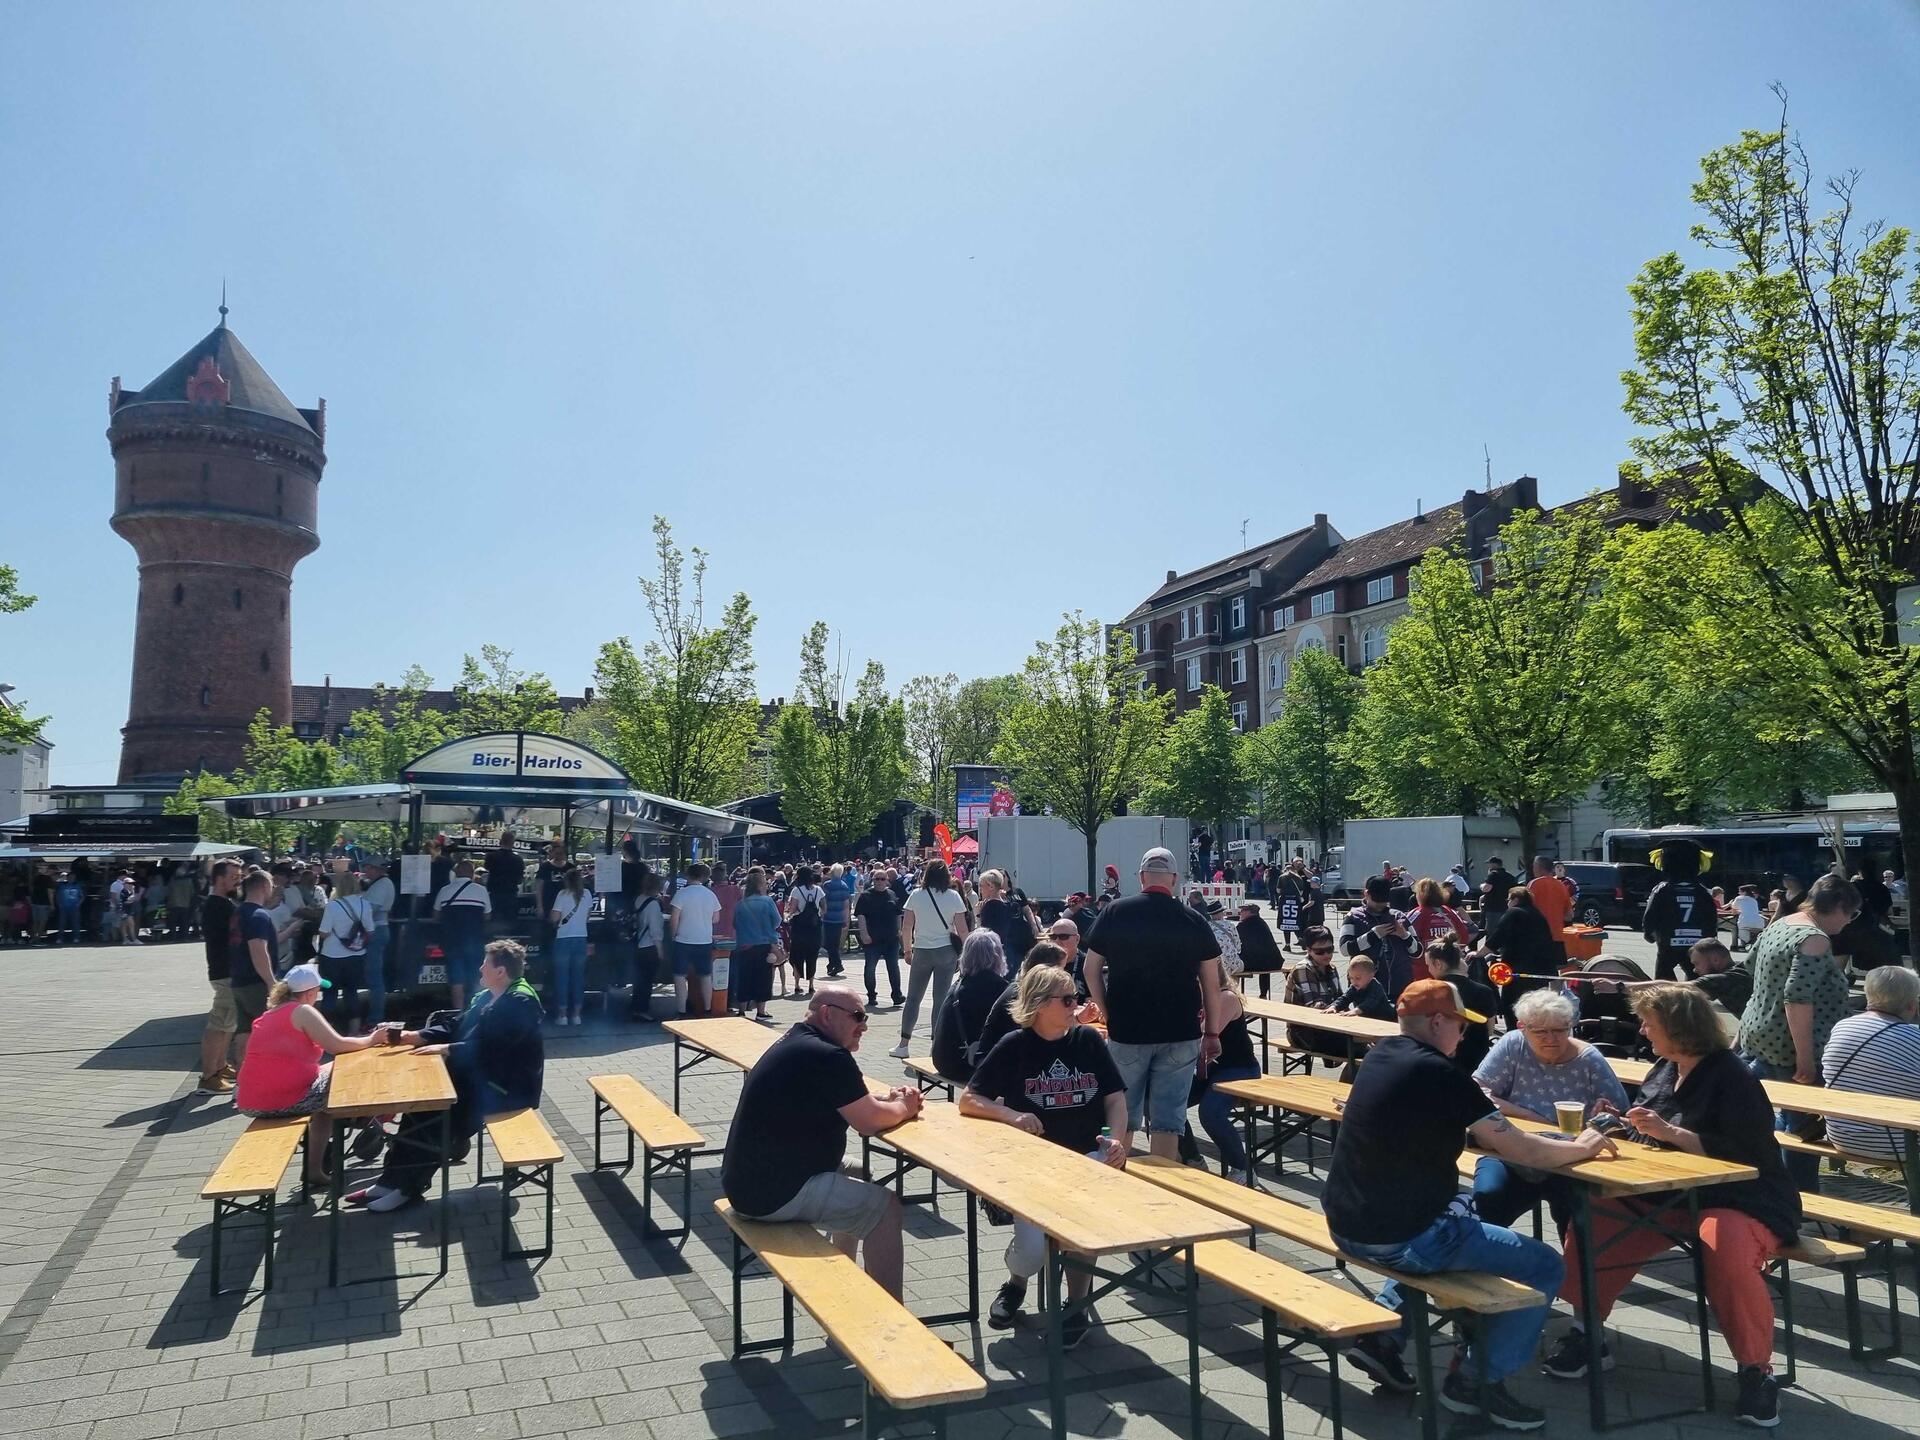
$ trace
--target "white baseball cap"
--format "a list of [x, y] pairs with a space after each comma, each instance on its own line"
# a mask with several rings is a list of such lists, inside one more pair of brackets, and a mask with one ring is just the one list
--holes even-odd
[[302, 964], [294, 967], [288, 971], [284, 977], [284, 981], [292, 992], [297, 993], [319, 989], [332, 989], [331, 982], [322, 977], [317, 966], [312, 964]]

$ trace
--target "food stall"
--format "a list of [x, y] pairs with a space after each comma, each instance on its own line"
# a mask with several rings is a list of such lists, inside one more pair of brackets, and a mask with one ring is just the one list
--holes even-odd
[[[727, 812], [638, 790], [613, 760], [576, 741], [536, 732], [508, 731], [469, 736], [442, 744], [406, 765], [392, 782], [214, 797], [202, 802], [234, 819], [391, 825], [404, 831], [405, 843], [393, 876], [399, 899], [393, 913], [387, 976], [388, 991], [434, 991], [445, 982], [431, 905], [427, 839], [440, 832], [514, 834], [518, 840], [552, 833], [577, 860], [583, 844], [593, 857], [617, 856], [623, 840], [634, 839], [643, 859], [659, 861], [674, 853], [711, 853], [722, 840], [776, 830]], [[496, 914], [488, 934], [519, 939], [528, 946], [536, 981], [545, 981], [544, 929], [535, 904], [526, 903], [536, 868], [529, 863], [515, 915]], [[613, 960], [620, 946], [602, 896], [590, 928], [588, 990], [601, 992], [625, 980]], [[488, 842], [462, 839], [470, 852]]]

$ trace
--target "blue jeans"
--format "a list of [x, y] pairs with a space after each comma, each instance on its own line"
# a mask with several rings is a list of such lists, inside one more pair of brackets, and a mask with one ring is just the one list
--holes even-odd
[[[1806, 1193], [1819, 1193], [1818, 1156], [1784, 1150], [1782, 1159], [1797, 1188]], [[1791, 1081], [1795, 1072], [1793, 1065], [1775, 1062], [1740, 1051], [1740, 1057], [1748, 1069], [1757, 1079]], [[1780, 1110], [1775, 1115], [1776, 1130], [1789, 1130], [1797, 1117], [1791, 1112]]]
[[1484, 1156], [1477, 1162], [1474, 1184], [1475, 1209], [1484, 1222], [1499, 1226], [1510, 1226], [1521, 1216], [1532, 1210], [1537, 1202], [1544, 1200], [1557, 1228], [1564, 1234], [1571, 1217], [1571, 1182], [1562, 1176], [1544, 1175], [1529, 1179], [1530, 1173], [1490, 1156]]
[[[1494, 1384], [1521, 1369], [1534, 1355], [1554, 1297], [1565, 1279], [1562, 1255], [1546, 1245], [1482, 1221], [1461, 1209], [1451, 1208], [1423, 1232], [1406, 1243], [1365, 1245], [1334, 1237], [1340, 1250], [1356, 1258], [1419, 1275], [1465, 1269], [1499, 1275], [1540, 1291], [1547, 1299], [1540, 1306], [1479, 1317], [1468, 1353], [1467, 1374]], [[1377, 1295], [1380, 1303], [1404, 1314], [1399, 1286], [1390, 1280]], [[1398, 1340], [1403, 1344], [1411, 1328], [1404, 1317]]]
[[584, 995], [587, 941], [585, 937], [558, 937], [553, 943], [554, 1006], [556, 1014], [577, 1014], [582, 1007]]
[[372, 928], [369, 932], [364, 954], [364, 979], [368, 995], [368, 1022], [376, 1025], [384, 1021], [386, 997], [384, 961], [390, 938], [390, 927], [383, 925]]
[[1128, 1129], [1179, 1135], [1185, 1129], [1189, 1095], [1200, 1050], [1200, 1039], [1158, 1043], [1109, 1042], [1109, 1052], [1127, 1089]]
[[82, 941], [80, 908], [63, 906], [58, 909], [58, 937], [61, 944], [76, 944]]
[[1244, 1171], [1248, 1165], [1248, 1158], [1241, 1133], [1232, 1121], [1232, 1098], [1213, 1088], [1219, 1082], [1259, 1078], [1264, 1073], [1257, 1067], [1214, 1067], [1207, 1072], [1205, 1087], [1197, 1102], [1198, 1114], [1202, 1126], [1219, 1151], [1222, 1162], [1232, 1172]]

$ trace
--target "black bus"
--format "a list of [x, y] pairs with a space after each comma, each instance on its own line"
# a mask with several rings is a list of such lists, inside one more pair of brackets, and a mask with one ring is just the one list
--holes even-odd
[[[1648, 864], [1652, 851], [1676, 839], [1692, 840], [1712, 856], [1701, 877], [1710, 886], [1721, 886], [1730, 898], [1742, 884], [1757, 886], [1763, 906], [1770, 891], [1781, 887], [1783, 875], [1792, 874], [1803, 888], [1833, 867], [1832, 827], [1809, 820], [1722, 828], [1672, 826], [1653, 829], [1609, 829], [1602, 835], [1602, 855], [1607, 861]], [[1843, 828], [1846, 873], [1876, 876], [1886, 870], [1902, 870], [1898, 825], [1888, 820], [1849, 823]]]

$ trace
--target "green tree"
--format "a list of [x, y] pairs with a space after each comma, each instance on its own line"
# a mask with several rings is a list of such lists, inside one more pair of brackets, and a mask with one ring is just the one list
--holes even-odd
[[[29, 717], [0, 701], [0, 754], [9, 753], [23, 745], [40, 739], [47, 717]], [[19, 613], [35, 603], [37, 596], [19, 592], [17, 572], [11, 567], [0, 564], [0, 615]]]
[[907, 747], [919, 800], [940, 819], [952, 823], [957, 815], [950, 771], [958, 721], [959, 677], [950, 672], [941, 676], [927, 675], [913, 677], [901, 689]]
[[338, 768], [347, 781], [384, 783], [395, 781], [407, 764], [446, 740], [448, 716], [425, 706], [424, 696], [432, 687], [432, 677], [417, 665], [409, 667], [398, 687], [376, 685], [374, 704], [353, 713], [341, 734], [338, 750]]
[[954, 719], [950, 764], [991, 764], [1005, 721], [1023, 692], [1023, 676], [1015, 674], [974, 678], [962, 683], [955, 697]]
[[994, 753], [995, 762], [1011, 772], [1022, 798], [1050, 810], [1085, 837], [1088, 893], [1096, 892], [1096, 844], [1099, 825], [1118, 812], [1119, 804], [1142, 791], [1154, 776], [1172, 697], [1163, 693], [1141, 695], [1133, 679], [1135, 656], [1130, 638], [1118, 633], [1109, 641], [1103, 626], [1076, 611], [1065, 616], [1052, 641], [1040, 641], [1022, 672], [1020, 694], [1006, 714]]
[[554, 685], [542, 672], [524, 672], [512, 666], [512, 651], [485, 643], [478, 658], [464, 654], [460, 679], [454, 687], [455, 709], [448, 719], [444, 737], [451, 739], [490, 732], [521, 730], [554, 734], [564, 721]]
[[829, 845], [848, 845], [864, 836], [885, 808], [900, 797], [908, 777], [904, 713], [900, 703], [887, 694], [883, 666], [870, 660], [849, 699], [846, 693], [846, 661], [838, 655], [830, 666], [827, 657], [828, 627], [816, 621], [801, 644], [801, 674], [793, 702], [782, 706], [773, 725], [770, 748], [784, 816], [794, 829]]
[[[1626, 413], [1643, 429], [1632, 445], [1639, 463], [1669, 483], [1685, 478], [1692, 506], [1726, 525], [1759, 604], [1757, 617], [1818, 719], [1894, 797], [1907, 876], [1920, 875], [1920, 765], [1914, 745], [1916, 659], [1900, 639], [1901, 593], [1920, 576], [1920, 293], [1910, 230], [1856, 217], [1854, 174], [1817, 184], [1804, 148], [1789, 134], [1783, 93], [1779, 128], [1750, 132], [1704, 156], [1692, 197], [1700, 216], [1689, 237], [1714, 262], [1692, 266], [1672, 251], [1645, 264], [1631, 290], [1637, 364], [1623, 375]], [[1920, 907], [1914, 907], [1910, 941], [1920, 953]]]
[[[1427, 740], [1422, 757], [1448, 790], [1470, 789], [1513, 816], [1526, 854], [1536, 851], [1541, 819], [1549, 807], [1579, 795], [1619, 765], [1631, 740], [1621, 697], [1616, 617], [1602, 595], [1606, 533], [1598, 519], [1549, 520], [1522, 513], [1501, 529], [1494, 581], [1482, 588], [1461, 556], [1437, 548], [1416, 566], [1408, 614], [1390, 631], [1386, 660], [1366, 674], [1355, 728], [1363, 737], [1403, 725]], [[1404, 756], [1375, 751], [1363, 743], [1348, 748], [1361, 773], [1363, 804], [1391, 797]]]
[[225, 776], [202, 772], [183, 778], [175, 793], [163, 800], [163, 813], [196, 817], [201, 838], [215, 843], [254, 846], [270, 852], [279, 849], [288, 827], [231, 819], [222, 811], [207, 807], [202, 801], [249, 792], [248, 788]]
[[1265, 797], [1266, 808], [1315, 833], [1322, 855], [1330, 847], [1332, 828], [1354, 813], [1354, 795], [1361, 777], [1347, 757], [1345, 741], [1359, 702], [1359, 682], [1335, 659], [1322, 650], [1309, 647], [1296, 655], [1288, 673], [1281, 714], [1248, 737], [1245, 759], [1251, 781]]
[[736, 592], [712, 626], [705, 619], [704, 593], [707, 553], [695, 547], [690, 559], [675, 546], [667, 519], [654, 517], [657, 575], [638, 581], [655, 631], [638, 652], [624, 635], [602, 646], [596, 669], [595, 736], [642, 789], [696, 804], [713, 805], [737, 798], [759, 732], [752, 639], [756, 621], [746, 594]]
[[1216, 836], [1223, 836], [1227, 820], [1246, 814], [1249, 804], [1249, 782], [1241, 735], [1234, 726], [1228, 696], [1218, 687], [1210, 684], [1203, 689], [1199, 705], [1175, 718], [1167, 728], [1156, 775], [1141, 799], [1155, 813], [1183, 817], [1206, 824]]

